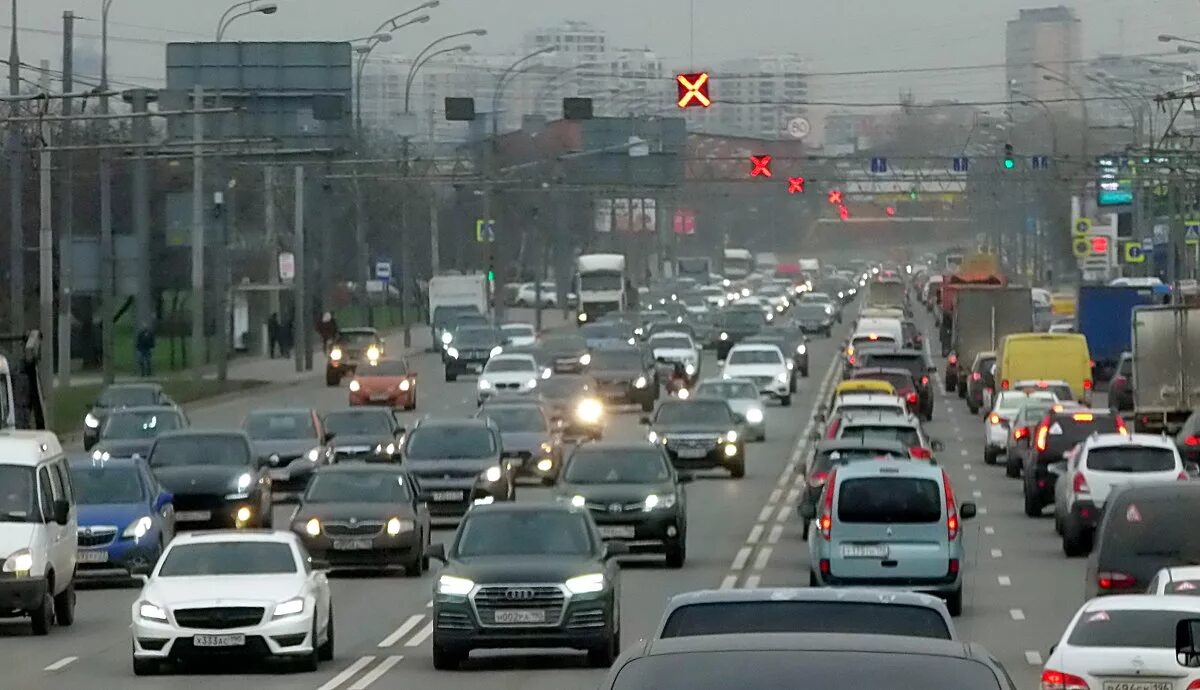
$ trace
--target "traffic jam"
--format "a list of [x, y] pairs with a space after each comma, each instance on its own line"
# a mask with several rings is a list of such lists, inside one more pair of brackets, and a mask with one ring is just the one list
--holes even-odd
[[[680, 257], [671, 276], [632, 288], [622, 255], [580, 255], [571, 287], [521, 285], [501, 312], [483, 275], [436, 275], [429, 286], [429, 350], [401, 350], [374, 327], [344, 327], [325, 352], [322, 385], [246, 409], [237, 425], [199, 423], [157, 383], [114, 383], [84, 412], [74, 441], [41, 430], [0, 433], [1, 612], [50, 644], [69, 646], [94, 592], [131, 596], [112, 654], [129, 652], [127, 674], [191, 676], [211, 662], [337, 674], [321, 688], [365, 688], [394, 667], [450, 673], [549, 650], [596, 674], [554, 680], [559, 688], [790, 688], [801, 677], [821, 688], [867, 687], [1074, 690], [1195, 690], [1200, 688], [1200, 548], [1193, 522], [1200, 509], [1200, 418], [1192, 412], [1200, 389], [1197, 307], [1176, 303], [1161, 283], [1099, 285], [1052, 291], [1011, 281], [992, 255], [950, 251], [896, 260], [828, 262], [727, 249], [724, 262]], [[368, 613], [411, 579], [427, 606], [382, 624], [412, 657], [346, 654], [341, 643], [384, 613]], [[1036, 616], [1038, 607], [1013, 608], [1008, 598], [1038, 588], [1067, 616], [1039, 619], [1035, 642], [991, 631]], [[1049, 541], [1018, 575], [1006, 571], [1004, 552]], [[1070, 595], [1031, 580], [1043, 566], [1070, 575]], [[376, 599], [337, 615], [349, 592], [371, 588]], [[725, 553], [724, 531], [746, 523], [751, 537]], [[564, 311], [563, 320], [526, 319], [530, 308]]]

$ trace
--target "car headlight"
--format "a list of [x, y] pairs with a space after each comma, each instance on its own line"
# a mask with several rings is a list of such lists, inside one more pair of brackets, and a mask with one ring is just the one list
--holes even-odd
[[492, 387], [491, 383], [486, 379], [480, 378], [478, 382], [477, 386], [479, 390], [490, 390]]
[[763, 422], [764, 418], [764, 413], [762, 409], [758, 408], [751, 408], [747, 410], [745, 417], [747, 422], [751, 424], [759, 424]]
[[576, 408], [576, 417], [581, 421], [587, 423], [595, 423], [599, 421], [603, 415], [604, 410], [602, 405], [597, 399], [588, 398], [581, 401]]
[[[532, 379], [527, 380], [525, 384], [526, 388], [531, 390], [536, 388], [538, 385], [538, 380], [534, 378], [530, 378]], [[543, 378], [548, 378], [547, 376]]]
[[586, 504], [586, 500], [584, 496], [578, 494], [571, 497], [570, 500], [571, 505], [578, 508], [583, 508]]
[[634, 331], [635, 335], [640, 336], [644, 335], [644, 330], [642, 327], [638, 327], [634, 329]]
[[549, 454], [553, 452], [554, 448], [552, 444], [548, 442], [542, 442], [540, 445], [541, 452], [545, 454]]
[[125, 538], [131, 538], [139, 540], [145, 536], [153, 526], [153, 522], [149, 516], [143, 516], [134, 521], [127, 526], [121, 535]]
[[396, 536], [404, 532], [411, 532], [415, 529], [415, 525], [414, 521], [406, 519], [402, 520], [398, 518], [394, 517], [389, 519], [386, 525], [386, 533], [391, 536]]
[[552, 374], [552, 369], [548, 368], [544, 368], [542, 371], [541, 376], [542, 379], [547, 379], [551, 378]]
[[2, 570], [6, 573], [27, 573], [32, 569], [33, 559], [31, 552], [27, 549], [23, 549], [13, 553], [5, 560]]
[[305, 456], [307, 460], [314, 463], [318, 461], [321, 455], [321, 448], [317, 447], [311, 449], [307, 452]]
[[406, 391], [410, 390], [412, 386], [412, 381], [405, 379], [399, 383], [398, 387], [400, 391]]
[[367, 348], [366, 352], [366, 356], [368, 360], [373, 361], [378, 360], [382, 354], [379, 348], [374, 345], [372, 345]]
[[493, 357], [500, 355], [503, 351], [503, 348], [500, 346], [494, 346], [490, 351], [490, 356]]
[[719, 336], [720, 341], [724, 341], [728, 340], [729, 336], [727, 332], [721, 332]]
[[503, 475], [502, 469], [498, 466], [493, 466], [484, 471], [483, 476], [486, 481], [490, 483], [495, 483], [500, 481]]
[[553, 460], [549, 458], [544, 458], [539, 460], [536, 466], [537, 470], [544, 473], [553, 470]]
[[111, 458], [111, 454], [107, 451], [101, 449], [97, 449], [93, 451], [91, 456], [94, 461], [106, 461]]
[[459, 356], [459, 351], [455, 348], [451, 346], [446, 348], [447, 356], [453, 359], [457, 359]]
[[769, 322], [773, 321], [775, 317], [774, 313], [767, 313], [766, 316], [766, 320]]
[[441, 342], [445, 345], [449, 345], [453, 340], [453, 335], [449, 332], [443, 332], [441, 336]]
[[584, 366], [588, 366], [590, 363], [592, 358], [590, 353], [584, 353], [579, 359], [579, 363]]
[[647, 439], [649, 443], [654, 444], [658, 443], [660, 440], [660, 436], [654, 431], [649, 431], [647, 435]]
[[789, 379], [788, 373], [783, 373], [776, 375], [775, 380], [780, 383], [787, 383]]
[[807, 348], [806, 344], [799, 344], [796, 349], [797, 354], [802, 355], [807, 354]]
[[397, 446], [395, 442], [389, 442], [384, 448], [384, 452], [388, 455], [394, 455], [397, 450]]
[[237, 477], [236, 484], [237, 491], [242, 492], [246, 491], [249, 488], [253, 481], [253, 477], [248, 473], [244, 473]]
[[138, 614], [140, 618], [148, 620], [161, 621], [166, 621], [167, 617], [164, 609], [158, 606], [148, 602], [140, 602], [138, 609]]
[[568, 579], [565, 583], [565, 586], [571, 594], [577, 595], [600, 592], [604, 590], [605, 586], [605, 579], [603, 573], [593, 573], [585, 575], [579, 576]]
[[688, 363], [685, 366], [685, 374], [692, 377], [696, 372], [696, 368], [694, 364]]
[[724, 439], [727, 443], [736, 443], [738, 439], [738, 435], [736, 430], [730, 430], [725, 434]]
[[627, 339], [627, 344], [631, 346], [637, 345], [636, 344], [636, 339], [632, 337]]
[[449, 575], [440, 575], [434, 588], [437, 594], [455, 596], [466, 596], [471, 592], [475, 585], [473, 581], [468, 579]]
[[839, 299], [843, 299], [845, 296], [845, 295], [844, 291], [839, 291], [837, 294]]
[[648, 379], [644, 376], [639, 376], [634, 382], [634, 387], [638, 389], [644, 389], [648, 384]]
[[342, 360], [343, 356], [343, 352], [341, 348], [336, 346], [331, 349], [329, 356], [331, 361], [337, 362]]
[[588, 316], [585, 312], [580, 312], [577, 317], [578, 321], [581, 322], [587, 322], [588, 320]]
[[827, 315], [832, 315], [834, 310], [833, 310], [832, 306], [831, 306], [826, 305], [824, 309]]
[[305, 523], [304, 529], [306, 534], [315, 537], [320, 535], [321, 531], [321, 527], [319, 519], [314, 517]]
[[648, 512], [657, 509], [667, 509], [671, 508], [675, 505], [676, 499], [674, 494], [666, 494], [664, 495], [652, 494], [647, 496], [643, 504], [643, 511]]
[[276, 605], [273, 614], [273, 618], [279, 618], [301, 614], [305, 609], [305, 600], [299, 596]]
[[100, 424], [100, 420], [93, 414], [90, 412], [85, 415], [85, 419], [84, 421], [86, 426], [91, 429], [98, 429]]
[[357, 392], [361, 389], [361, 385], [356, 379], [352, 379], [349, 384], [348, 387], [351, 392]]
[[794, 370], [794, 362], [790, 360], [786, 361], [786, 366], [789, 371]]

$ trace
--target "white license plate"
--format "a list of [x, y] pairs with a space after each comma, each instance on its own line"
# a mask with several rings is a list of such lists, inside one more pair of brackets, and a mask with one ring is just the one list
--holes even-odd
[[844, 544], [842, 547], [842, 556], [845, 558], [886, 558], [889, 553], [888, 545], [872, 545], [850, 544]]
[[1102, 690], [1174, 690], [1176, 684], [1172, 681], [1160, 680], [1156, 681], [1134, 680], [1107, 680], [1103, 682]]
[[436, 502], [457, 502], [465, 500], [465, 493], [462, 491], [433, 491], [431, 495], [432, 500]]
[[677, 452], [678, 457], [688, 459], [696, 459], [705, 457], [708, 453], [708, 450], [703, 448], [680, 448]]
[[604, 538], [633, 538], [635, 535], [635, 528], [632, 526], [598, 526], [600, 535]]
[[100, 564], [109, 562], [109, 553], [105, 550], [81, 550], [77, 552], [77, 562], [87, 564]]
[[193, 635], [193, 645], [196, 647], [203, 647], [207, 648], [218, 647], [237, 647], [245, 645], [245, 634], [226, 634], [222, 635]]
[[335, 539], [333, 542], [333, 550], [368, 550], [372, 548], [373, 543], [371, 539], [359, 539], [341, 540]]
[[210, 520], [212, 516], [211, 511], [178, 511], [175, 515], [177, 521], [182, 522], [201, 522]]
[[500, 624], [533, 624], [544, 623], [546, 620], [545, 611], [538, 609], [514, 609], [510, 610], [497, 610], [494, 614], [494, 622]]
[[374, 394], [370, 396], [370, 400], [374, 402], [378, 402], [385, 401], [389, 399], [389, 395], [385, 393], [383, 394]]

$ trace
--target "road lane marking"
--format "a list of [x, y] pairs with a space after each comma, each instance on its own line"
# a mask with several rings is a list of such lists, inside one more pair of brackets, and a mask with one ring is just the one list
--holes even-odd
[[787, 499], [787, 504], [794, 504], [798, 499], [800, 495], [800, 489], [794, 488], [789, 491]]
[[986, 506], [978, 506], [977, 509], [977, 514], [980, 515], [984, 515], [988, 514], [988, 510]]
[[719, 589], [724, 590], [732, 589], [735, 585], [737, 580], [737, 575], [728, 575], [723, 579]]
[[991, 556], [994, 558], [1000, 558], [1004, 555], [1001, 549], [995, 548], [997, 549], [991, 549]]
[[782, 534], [783, 528], [782, 524], [777, 524], [772, 526], [772, 527], [767, 540], [769, 544], [776, 544], [780, 539]]
[[772, 491], [767, 501], [768, 505], [778, 504], [782, 495], [782, 489], [777, 488]]
[[734, 558], [731, 566], [731, 570], [743, 570], [751, 554], [752, 550], [750, 547], [742, 547], [737, 553]]
[[[966, 471], [970, 471], [972, 469], [972, 465], [969, 463], [964, 463], [962, 468]], [[964, 454], [965, 456], [965, 451]]]
[[985, 534], [990, 535], [994, 535], [995, 533], [994, 527], [990, 526], [985, 526], [983, 529]]
[[365, 675], [349, 688], [349, 690], [364, 690], [381, 677], [404, 658], [403, 656], [388, 656], [377, 666]]
[[763, 524], [755, 524], [750, 533], [747, 540], [747, 543], [756, 544], [761, 537], [763, 530]]
[[968, 475], [968, 480], [971, 482], [976, 482], [977, 480], [977, 475], [973, 474]]
[[369, 665], [375, 660], [375, 656], [364, 656], [355, 661], [348, 667], [340, 673], [320, 687], [318, 690], [334, 690], [344, 684], [351, 678], [358, 674], [362, 669]]
[[774, 507], [769, 505], [765, 505], [760, 512], [757, 522], [765, 522], [770, 519], [770, 514], [774, 511]]
[[406, 643], [406, 647], [417, 647], [424, 643], [427, 638], [430, 637], [433, 631], [433, 622], [430, 621], [415, 635]]
[[778, 522], [786, 522], [792, 510], [792, 505], [783, 505], [779, 510], [776, 520]]
[[1001, 575], [997, 577], [998, 583], [1001, 586], [1011, 586], [1011, 578], [1005, 575]]
[[1043, 660], [1039, 652], [1032, 650], [1028, 650], [1024, 652], [1024, 656], [1028, 664], [1032, 666], [1043, 666]]
[[744, 589], [754, 589], [758, 588], [761, 581], [760, 576], [756, 575], [751, 575], [747, 577]]
[[982, 491], [980, 490], [974, 490], [972, 493], [975, 498], [980, 498], [982, 495]]
[[59, 670], [79, 659], [75, 656], [67, 656], [45, 667], [43, 671], [51, 672]]
[[402, 638], [406, 635], [424, 619], [424, 614], [414, 614], [408, 618], [405, 622], [378, 644], [378, 647], [385, 648], [393, 646]]
[[772, 554], [773, 550], [772, 547], [767, 546], [762, 547], [757, 555], [754, 565], [754, 570], [759, 571], [764, 570]]
[[1014, 621], [1021, 621], [1025, 620], [1025, 616], [1024, 612], [1020, 609], [1010, 609], [1009, 613], [1011, 617]]

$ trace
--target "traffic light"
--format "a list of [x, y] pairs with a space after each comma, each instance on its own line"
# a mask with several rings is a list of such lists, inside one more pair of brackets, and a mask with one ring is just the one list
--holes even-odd
[[705, 72], [697, 73], [680, 74], [676, 76], [678, 98], [677, 103], [679, 108], [699, 107], [708, 108], [712, 103], [709, 88], [709, 74]]
[[495, 279], [495, 271], [490, 269], [487, 273], [487, 278], [489, 282], [490, 283], [494, 283]]
[[1006, 142], [1004, 149], [1004, 154], [1003, 165], [1006, 170], [1011, 170], [1015, 168], [1014, 150], [1012, 144]]

